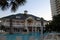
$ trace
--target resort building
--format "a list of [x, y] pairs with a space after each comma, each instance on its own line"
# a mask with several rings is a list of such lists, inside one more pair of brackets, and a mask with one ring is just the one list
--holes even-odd
[[[40, 31], [41, 23], [41, 18], [35, 16], [30, 14], [27, 14], [27, 11], [24, 11], [24, 13], [20, 13], [12, 15], [6, 16], [7, 17], [2, 17], [0, 20], [1, 20], [1, 24], [4, 26], [6, 31], [9, 32], [10, 31], [10, 27], [11, 25], [13, 30], [11, 31], [16, 32], [21, 32], [25, 31], [32, 32], [39, 32]], [[43, 22], [44, 28], [45, 26], [48, 22], [49, 21], [43, 20]]]
[[50, 0], [51, 5], [52, 15], [53, 16], [60, 14], [60, 0]]

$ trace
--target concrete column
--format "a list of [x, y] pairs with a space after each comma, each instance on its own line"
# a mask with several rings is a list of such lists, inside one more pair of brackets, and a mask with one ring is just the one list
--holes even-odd
[[25, 27], [27, 30], [27, 32], [29, 32], [27, 24], [27, 20], [25, 20]]
[[36, 26], [35, 28], [35, 33], [36, 31]]
[[33, 26], [32, 28], [32, 33], [33, 31]]
[[41, 40], [43, 40], [43, 25], [44, 27], [43, 22], [43, 18], [41, 18]]

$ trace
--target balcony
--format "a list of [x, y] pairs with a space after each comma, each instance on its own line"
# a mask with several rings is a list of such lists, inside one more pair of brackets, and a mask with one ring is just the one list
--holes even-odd
[[2, 23], [5, 27], [9, 27], [10, 25], [10, 23], [8, 22], [4, 22], [6, 23]]
[[[19, 23], [21, 24], [13, 23], [12, 22], [12, 26], [15, 27], [24, 27], [24, 24]], [[10, 27], [10, 23], [8, 22], [6, 22], [1, 24], [5, 25], [3, 26]]]
[[[18, 23], [20, 24], [14, 23], [12, 23], [12, 26], [15, 27], [25, 27], [23, 26], [30, 27], [40, 27], [41, 25], [37, 23], [38, 24], [32, 24], [34, 23], [24, 25], [26, 24], [23, 23]], [[10, 27], [10, 23], [8, 22], [2, 24], [5, 25], [3, 26]]]
[[18, 23], [20, 24], [14, 23], [13, 22], [13, 27], [24, 27], [24, 23]]
[[36, 24], [30, 23], [32, 24], [27, 24], [28, 27], [40, 27], [42, 25], [38, 24]]
[[13, 25], [13, 27], [24, 27], [24, 25]]

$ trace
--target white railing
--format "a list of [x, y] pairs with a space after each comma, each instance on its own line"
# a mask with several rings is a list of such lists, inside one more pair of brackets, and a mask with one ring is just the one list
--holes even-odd
[[13, 27], [24, 27], [24, 25], [13, 25]]
[[41, 27], [41, 25], [37, 23], [36, 24], [30, 23], [32, 24], [25, 24], [28, 26], [37, 27]]
[[[35, 23], [27, 24], [26, 25], [23, 23], [18, 23], [20, 24], [14, 23], [11, 25], [14, 27], [25, 27], [23, 26], [31, 27], [29, 26], [34, 27], [40, 27], [42, 26], [37, 23], [33, 24]], [[10, 26], [10, 23], [8, 22], [3, 23], [4, 26]]]
[[27, 26], [35, 26], [32, 22], [31, 24], [27, 24]]
[[9, 22], [6, 22], [2, 24], [7, 27], [8, 26], [10, 26], [10, 23]]
[[24, 27], [24, 23], [18, 23], [20, 24], [14, 23], [13, 22], [13, 27]]

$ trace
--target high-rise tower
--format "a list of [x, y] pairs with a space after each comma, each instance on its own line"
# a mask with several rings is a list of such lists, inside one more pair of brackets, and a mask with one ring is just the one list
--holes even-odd
[[60, 14], [60, 0], [50, 0], [51, 5], [52, 15], [52, 16], [56, 16], [56, 15]]

